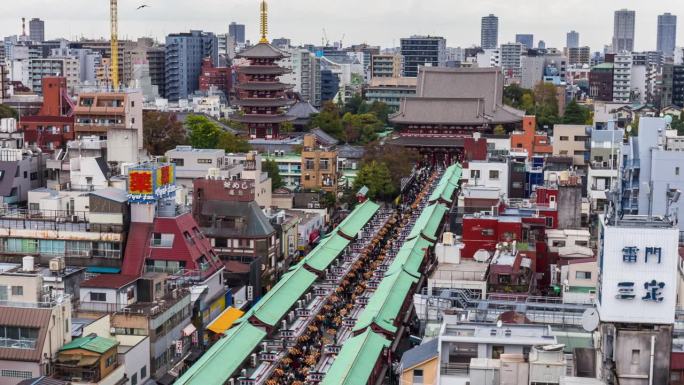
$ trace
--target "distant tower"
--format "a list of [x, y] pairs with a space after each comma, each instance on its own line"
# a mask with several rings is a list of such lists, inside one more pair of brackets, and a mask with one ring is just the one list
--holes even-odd
[[658, 16], [657, 33], [657, 51], [661, 53], [666, 57], [673, 57], [676, 43], [677, 16], [669, 13], [666, 13]]
[[488, 15], [489, 16], [482, 17], [481, 24], [481, 47], [484, 49], [496, 49], [498, 46], [498, 17], [492, 14]]
[[22, 37], [26, 37], [27, 36], [26, 31], [26, 22], [25, 24], [26, 18], [24, 17], [21, 18], [22, 22]]
[[43, 19], [34, 18], [29, 21], [29, 37], [31, 41], [36, 42], [45, 42], [45, 27]]
[[613, 51], [616, 53], [624, 51], [632, 53], [634, 50], [635, 24], [635, 11], [626, 9], [615, 11], [614, 20]]
[[566, 34], [566, 47], [569, 48], [578, 48], [579, 46], [579, 33], [573, 30]]

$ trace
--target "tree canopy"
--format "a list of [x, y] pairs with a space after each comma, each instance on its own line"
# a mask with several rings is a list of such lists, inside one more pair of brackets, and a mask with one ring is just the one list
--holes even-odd
[[206, 117], [198, 115], [190, 115], [186, 120], [186, 125], [189, 131], [189, 142], [194, 148], [215, 149], [222, 149], [228, 152], [248, 152], [251, 148], [249, 143], [244, 139], [224, 130], [217, 124]]
[[392, 177], [389, 169], [386, 164], [381, 162], [372, 161], [363, 165], [359, 171], [354, 184], [354, 190], [359, 190], [363, 185], [369, 188], [368, 197], [371, 199], [388, 200], [393, 198], [397, 190], [392, 182]]
[[18, 120], [19, 116], [16, 110], [8, 105], [2, 104], [0, 104], [0, 119], [9, 118], [14, 118]]
[[172, 149], [187, 142], [186, 132], [182, 122], [178, 121], [176, 115], [172, 113], [156, 111], [145, 111], [143, 115], [143, 132], [144, 148], [152, 155], [162, 155], [167, 151]]
[[377, 134], [382, 131], [387, 123], [389, 112], [389, 107], [384, 103], [378, 102], [366, 103], [360, 95], [356, 95], [345, 102], [343, 106], [329, 101], [324, 104], [320, 112], [312, 117], [310, 127], [314, 128], [318, 127], [330, 135], [341, 141], [351, 144], [367, 144], [377, 139]]
[[284, 186], [284, 183], [280, 174], [277, 162], [274, 160], [267, 160], [262, 160], [262, 170], [268, 174], [271, 179], [272, 183], [272, 189], [273, 191]]
[[591, 111], [586, 107], [580, 105], [573, 99], [566, 107], [565, 113], [562, 120], [563, 124], [592, 124]]
[[401, 184], [401, 179], [410, 175], [412, 171], [413, 165], [419, 161], [420, 157], [417, 151], [400, 146], [384, 144], [384, 145], [375, 142], [366, 146], [366, 150], [362, 162], [364, 164], [368, 164], [373, 162], [382, 163], [389, 169], [392, 183], [397, 192]]

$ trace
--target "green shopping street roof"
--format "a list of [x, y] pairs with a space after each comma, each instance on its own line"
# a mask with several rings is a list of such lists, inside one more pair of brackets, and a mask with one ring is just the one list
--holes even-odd
[[415, 223], [407, 239], [411, 239], [422, 234], [430, 239], [434, 240], [440, 224], [444, 216], [448, 209], [444, 204], [434, 204], [426, 207]]
[[432, 243], [421, 237], [416, 237], [408, 241], [401, 247], [392, 263], [385, 274], [385, 276], [391, 275], [399, 272], [403, 270], [416, 277], [420, 276], [419, 270], [427, 251], [425, 249], [429, 248]]
[[274, 326], [281, 319], [300, 297], [308, 291], [310, 287], [318, 277], [301, 266], [297, 269], [286, 273], [278, 282], [250, 311], [251, 314], [267, 325]]
[[380, 206], [372, 201], [368, 200], [355, 208], [339, 225], [334, 231], [338, 231], [351, 238], [355, 237], [358, 233], [374, 215], [379, 210]]
[[369, 327], [374, 323], [383, 329], [391, 333], [395, 333], [397, 329], [394, 325], [394, 321], [398, 317], [405, 300], [413, 284], [418, 282], [418, 278], [411, 275], [404, 271], [388, 276], [386, 276], [372, 295], [366, 307], [359, 317], [354, 327], [353, 331], [359, 331]]
[[221, 385], [225, 383], [242, 364], [263, 339], [266, 335], [265, 331], [246, 322], [244, 322], [230, 329], [225, 333], [224, 337], [220, 339], [193, 365], [175, 382], [175, 384], [184, 385]]
[[333, 235], [324, 239], [310, 252], [306, 258], [306, 264], [315, 270], [321, 272], [325, 270], [340, 254], [351, 241], [334, 232]]
[[370, 376], [384, 348], [389, 347], [390, 341], [378, 334], [371, 332], [370, 329], [363, 333], [346, 341], [339, 354], [328, 371], [321, 385], [354, 385], [365, 384]]
[[80, 349], [86, 350], [97, 353], [102, 354], [115, 347], [120, 343], [117, 340], [108, 338], [101, 337], [94, 335], [83, 337], [72, 340], [70, 343], [66, 344], [59, 349], [60, 352], [69, 350]]

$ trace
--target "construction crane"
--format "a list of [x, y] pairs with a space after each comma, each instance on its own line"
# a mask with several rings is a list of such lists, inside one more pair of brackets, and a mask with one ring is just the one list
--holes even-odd
[[326, 30], [324, 27], [322, 31], [323, 31], [322, 42], [326, 47], [329, 46], [329, 41]]
[[118, 64], [119, 60], [118, 41], [118, 7], [117, 0], [110, 0], [110, 21], [111, 35], [110, 40], [111, 60], [110, 67], [112, 75], [112, 88], [117, 92], [119, 88], [119, 79]]

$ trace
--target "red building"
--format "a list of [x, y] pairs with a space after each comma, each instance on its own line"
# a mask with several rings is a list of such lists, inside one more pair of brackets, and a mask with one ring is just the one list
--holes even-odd
[[205, 92], [209, 91], [211, 87], [214, 87], [225, 94], [226, 98], [228, 98], [232, 85], [232, 72], [230, 67], [215, 67], [210, 57], [206, 57], [203, 61], [201, 69], [201, 73], [199, 79], [199, 85], [200, 91]]
[[288, 56], [286, 54], [267, 43], [262, 42], [239, 54], [238, 57], [247, 59], [250, 64], [246, 66], [237, 67], [238, 83], [235, 87], [237, 93], [235, 102], [241, 109], [241, 113], [232, 115], [231, 119], [245, 124], [249, 130], [250, 139], [278, 139], [280, 135], [280, 129], [283, 123], [294, 121], [296, 118], [285, 114], [285, 108], [295, 102], [287, 98], [286, 91], [292, 88], [292, 85], [281, 83], [278, 77], [289, 72], [289, 70], [279, 66], [276, 62]]
[[545, 229], [558, 229], [558, 210], [557, 206], [558, 188], [539, 187], [533, 200], [512, 203], [501, 201], [493, 208], [493, 212], [485, 214], [477, 213], [463, 216], [463, 223], [462, 240], [464, 247], [460, 254], [464, 258], [472, 258], [479, 249], [487, 250], [492, 256], [496, 251], [497, 244], [501, 242], [511, 242], [516, 241], [518, 250], [525, 253], [527, 257], [531, 259], [532, 270], [538, 273], [548, 272], [549, 263], [547, 249], [545, 241]]
[[19, 126], [24, 135], [25, 144], [38, 146], [43, 152], [51, 153], [66, 146], [67, 141], [74, 139], [74, 105], [67, 92], [66, 77], [42, 77], [43, 103], [37, 115], [20, 118]]

